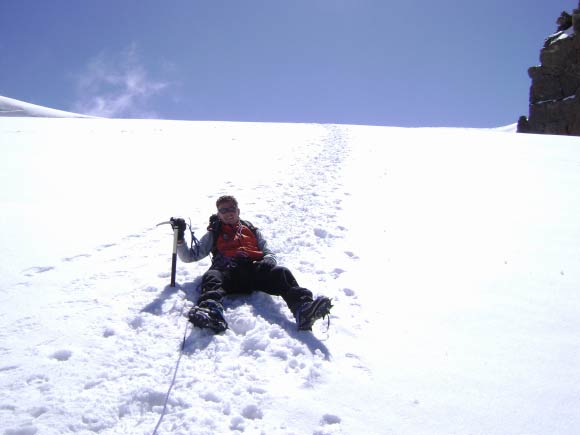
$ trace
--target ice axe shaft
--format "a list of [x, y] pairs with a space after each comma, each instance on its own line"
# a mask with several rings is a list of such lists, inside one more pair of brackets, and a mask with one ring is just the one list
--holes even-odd
[[176, 270], [177, 258], [177, 251], [178, 231], [178, 227], [174, 226], [172, 220], [168, 221], [157, 224], [157, 226], [168, 224], [172, 226], [174, 235], [173, 242], [172, 262], [171, 267], [171, 284], [170, 282], [171, 287], [175, 287]]

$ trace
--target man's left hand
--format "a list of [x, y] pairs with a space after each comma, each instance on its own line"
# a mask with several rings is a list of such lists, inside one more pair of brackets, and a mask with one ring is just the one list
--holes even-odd
[[257, 268], [260, 271], [268, 271], [274, 268], [277, 264], [275, 259], [271, 257], [265, 257], [261, 260], [256, 262]]

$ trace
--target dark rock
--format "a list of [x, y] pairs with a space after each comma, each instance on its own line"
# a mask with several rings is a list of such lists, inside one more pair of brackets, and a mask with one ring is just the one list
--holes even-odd
[[528, 120], [526, 116], [520, 116], [517, 123], [517, 132], [520, 133], [529, 133], [530, 129]]
[[574, 9], [572, 17], [572, 26], [575, 32], [580, 32], [580, 9]]
[[559, 75], [552, 70], [539, 66], [541, 67], [532, 67], [527, 71], [533, 83], [530, 89], [530, 103], [533, 104], [549, 100], [561, 99], [563, 96]]
[[529, 68], [528, 72], [531, 82], [529, 101], [529, 117], [521, 116], [518, 121], [517, 132], [528, 133], [537, 133], [580, 136], [580, 3], [579, 9], [575, 9], [571, 15], [564, 11], [557, 20], [558, 31], [546, 39], [540, 53], [540, 65]]
[[556, 21], [556, 24], [558, 24], [558, 31], [563, 31], [569, 29], [573, 24], [572, 15], [569, 14], [565, 11], [563, 11], [560, 16]]

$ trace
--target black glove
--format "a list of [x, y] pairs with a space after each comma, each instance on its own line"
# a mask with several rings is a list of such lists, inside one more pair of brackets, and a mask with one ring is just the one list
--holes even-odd
[[171, 218], [170, 221], [173, 229], [177, 228], [178, 230], [178, 242], [184, 241], [184, 233], [186, 228], [186, 224], [183, 218]]
[[219, 228], [219, 218], [217, 214], [212, 214], [209, 219], [209, 224], [207, 228], [208, 231], [212, 232], [217, 233], [217, 232]]
[[265, 257], [261, 260], [256, 262], [257, 267], [259, 271], [269, 271], [273, 269], [277, 264], [276, 260], [274, 258], [270, 257]]

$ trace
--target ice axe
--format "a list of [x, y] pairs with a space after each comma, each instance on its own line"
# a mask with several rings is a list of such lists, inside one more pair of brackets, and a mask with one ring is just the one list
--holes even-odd
[[174, 234], [173, 243], [172, 263], [171, 266], [171, 287], [175, 287], [176, 270], [177, 258], [177, 251], [178, 231], [178, 227], [174, 223], [174, 219], [172, 218], [168, 221], [157, 224], [157, 226], [168, 224], [172, 226]]

